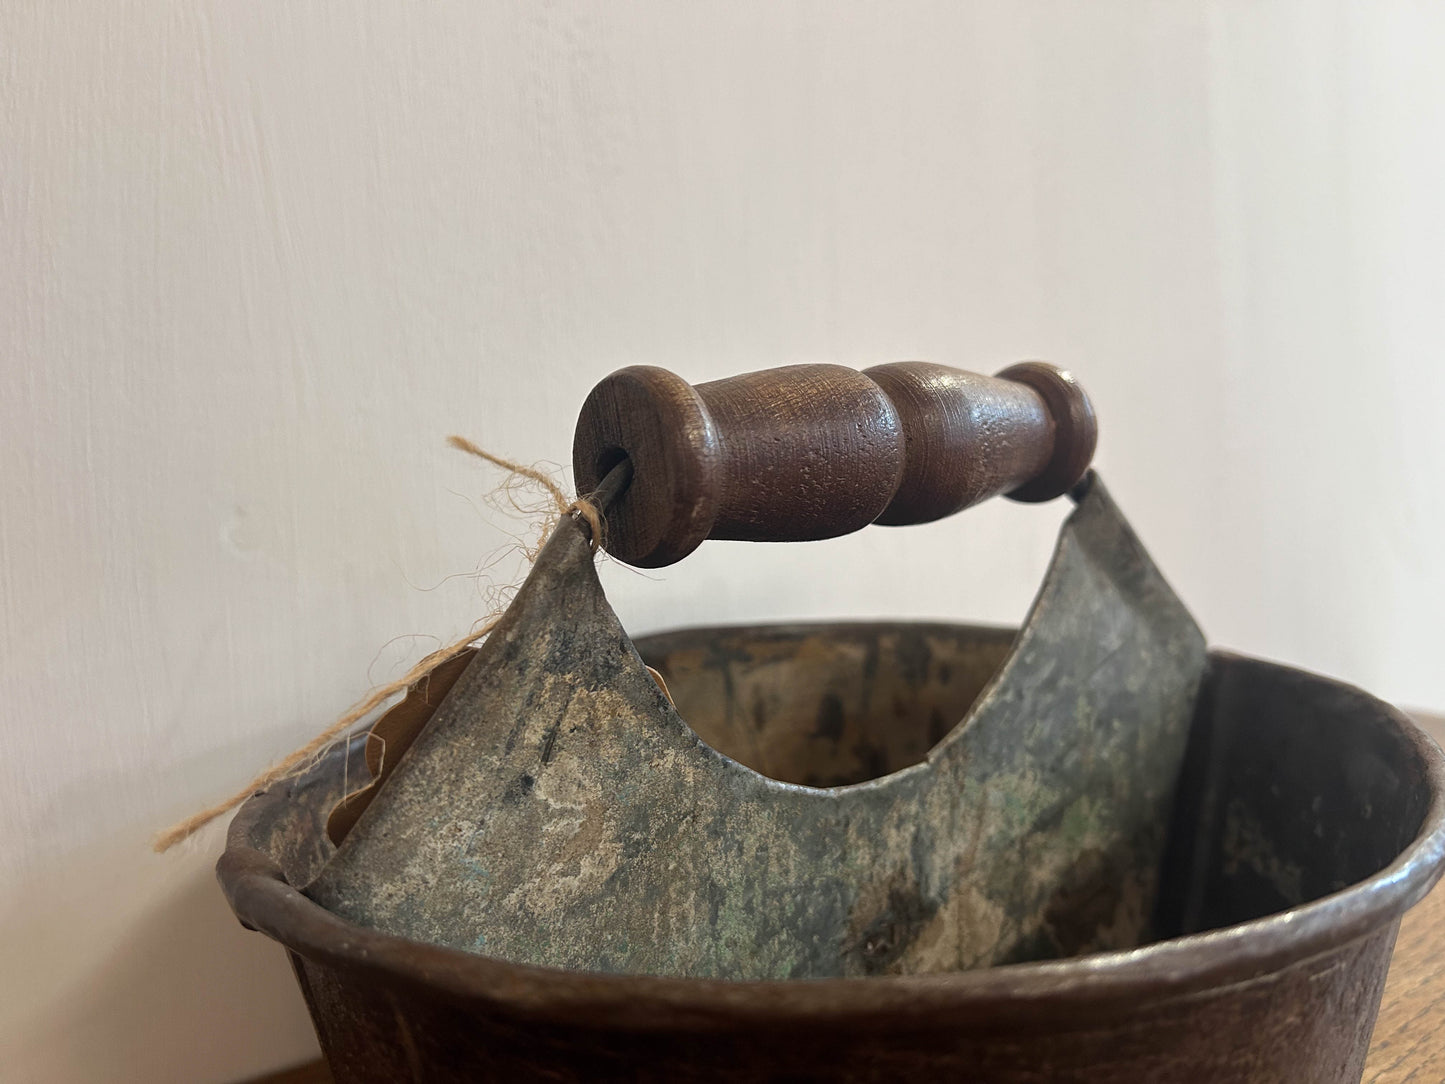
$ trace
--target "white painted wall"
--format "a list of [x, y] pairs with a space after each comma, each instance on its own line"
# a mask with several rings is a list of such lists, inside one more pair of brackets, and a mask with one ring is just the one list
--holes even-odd
[[[1445, 708], [1441, 649], [1445, 367], [1445, 8], [1435, 3], [770, 4], [276, 4], [9, 0], [0, 5], [0, 711], [0, 1078], [30, 1081], [225, 1081], [306, 1058], [315, 1045], [279, 948], [236, 927], [209, 876], [219, 834], [165, 859], [145, 849], [151, 831], [232, 789], [432, 643], [397, 634], [455, 635], [485, 608], [476, 569], [514, 526], [478, 503], [495, 478], [441, 444], [452, 430], [522, 459], [567, 461], [574, 412], [594, 380], [627, 362], [661, 363], [697, 380], [788, 362], [930, 359], [987, 370], [1038, 356], [1074, 366], [1100, 407], [1102, 473], [1214, 641], [1344, 676], [1410, 705]], [[786, 548], [713, 543], [680, 566], [648, 578], [613, 566], [606, 582], [629, 628], [808, 615], [919, 615], [1016, 621], [1027, 607], [1061, 511], [998, 503], [943, 524]]]

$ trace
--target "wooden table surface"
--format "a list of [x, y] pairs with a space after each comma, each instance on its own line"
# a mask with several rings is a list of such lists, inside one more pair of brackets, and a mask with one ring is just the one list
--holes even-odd
[[[1363, 1084], [1440, 1084], [1445, 1081], [1445, 885], [1441, 885], [1403, 918], [1363, 1076]], [[323, 1062], [316, 1062], [256, 1080], [253, 1084], [332, 1084]], [[1423, 728], [1445, 747], [1445, 716], [1415, 715]]]
[[[1445, 1081], [1445, 887], [1438, 885], [1426, 899], [1403, 918], [1363, 1078], [1370, 1084], [1440, 1084]], [[1445, 717], [1415, 714], [1423, 728], [1445, 747]]]

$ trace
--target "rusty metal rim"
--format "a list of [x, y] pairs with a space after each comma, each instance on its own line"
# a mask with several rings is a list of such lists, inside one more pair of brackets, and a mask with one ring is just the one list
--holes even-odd
[[[346, 970], [370, 972], [387, 985], [407, 987], [422, 995], [485, 1005], [493, 1011], [520, 1016], [588, 1021], [589, 1026], [645, 1031], [738, 1026], [844, 1025], [854, 1018], [894, 1018], [899, 1029], [911, 1030], [945, 1018], [955, 1023], [1007, 1021], [1022, 1024], [1057, 1012], [1063, 1003], [1079, 1023], [1145, 993], [1158, 1003], [1259, 979], [1272, 972], [1342, 948], [1385, 927], [1426, 895], [1445, 868], [1445, 754], [1403, 713], [1355, 689], [1379, 707], [1412, 752], [1432, 793], [1416, 839], [1383, 871], [1341, 891], [1281, 913], [1205, 933], [1184, 936], [1133, 949], [1059, 961], [1016, 964], [975, 971], [933, 975], [747, 982], [569, 971], [514, 963], [413, 941], [354, 925], [329, 913], [286, 882], [279, 865], [248, 842], [252, 827], [267, 808], [289, 797], [284, 787], [251, 798], [233, 820], [216, 873], [239, 919], [309, 959]], [[1226, 664], [1232, 656], [1215, 652], [1211, 657]]]

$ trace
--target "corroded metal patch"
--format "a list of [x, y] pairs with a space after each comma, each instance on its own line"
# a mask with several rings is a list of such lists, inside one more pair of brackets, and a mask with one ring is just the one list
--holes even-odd
[[[1147, 939], [1172, 798], [1205, 659], [1203, 638], [1096, 479], [1064, 526], [1040, 595], [996, 675], [952, 729], [916, 763], [917, 747], [887, 740], [885, 712], [860, 724], [843, 692], [797, 721], [837, 753], [815, 781], [861, 778], [880, 766], [891, 774], [841, 786], [805, 786], [768, 778], [704, 742], [660, 691], [604, 598], [584, 532], [570, 521], [558, 528], [507, 614], [307, 892], [323, 906], [362, 925], [510, 960], [575, 969], [736, 978], [787, 978], [945, 971], [1136, 945]], [[783, 740], [772, 771], [807, 779], [807, 744]], [[876, 737], [880, 755], [849, 758], [849, 726]], [[686, 713], [685, 683], [669, 678]], [[895, 647], [891, 667], [908, 666]]]

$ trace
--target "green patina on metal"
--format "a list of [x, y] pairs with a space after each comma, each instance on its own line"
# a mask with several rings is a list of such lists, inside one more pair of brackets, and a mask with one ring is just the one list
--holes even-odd
[[[1096, 478], [1063, 528], [1047, 577], [1020, 633], [936, 625], [813, 626], [668, 634], [633, 645], [605, 599], [583, 529], [566, 521], [549, 541], [513, 605], [307, 893], [330, 911], [372, 928], [515, 961], [573, 969], [750, 979], [937, 972], [1131, 946], [1147, 942], [1176, 780], [1205, 663], [1204, 640]], [[643, 655], [668, 678], [676, 709], [646, 671]]]

